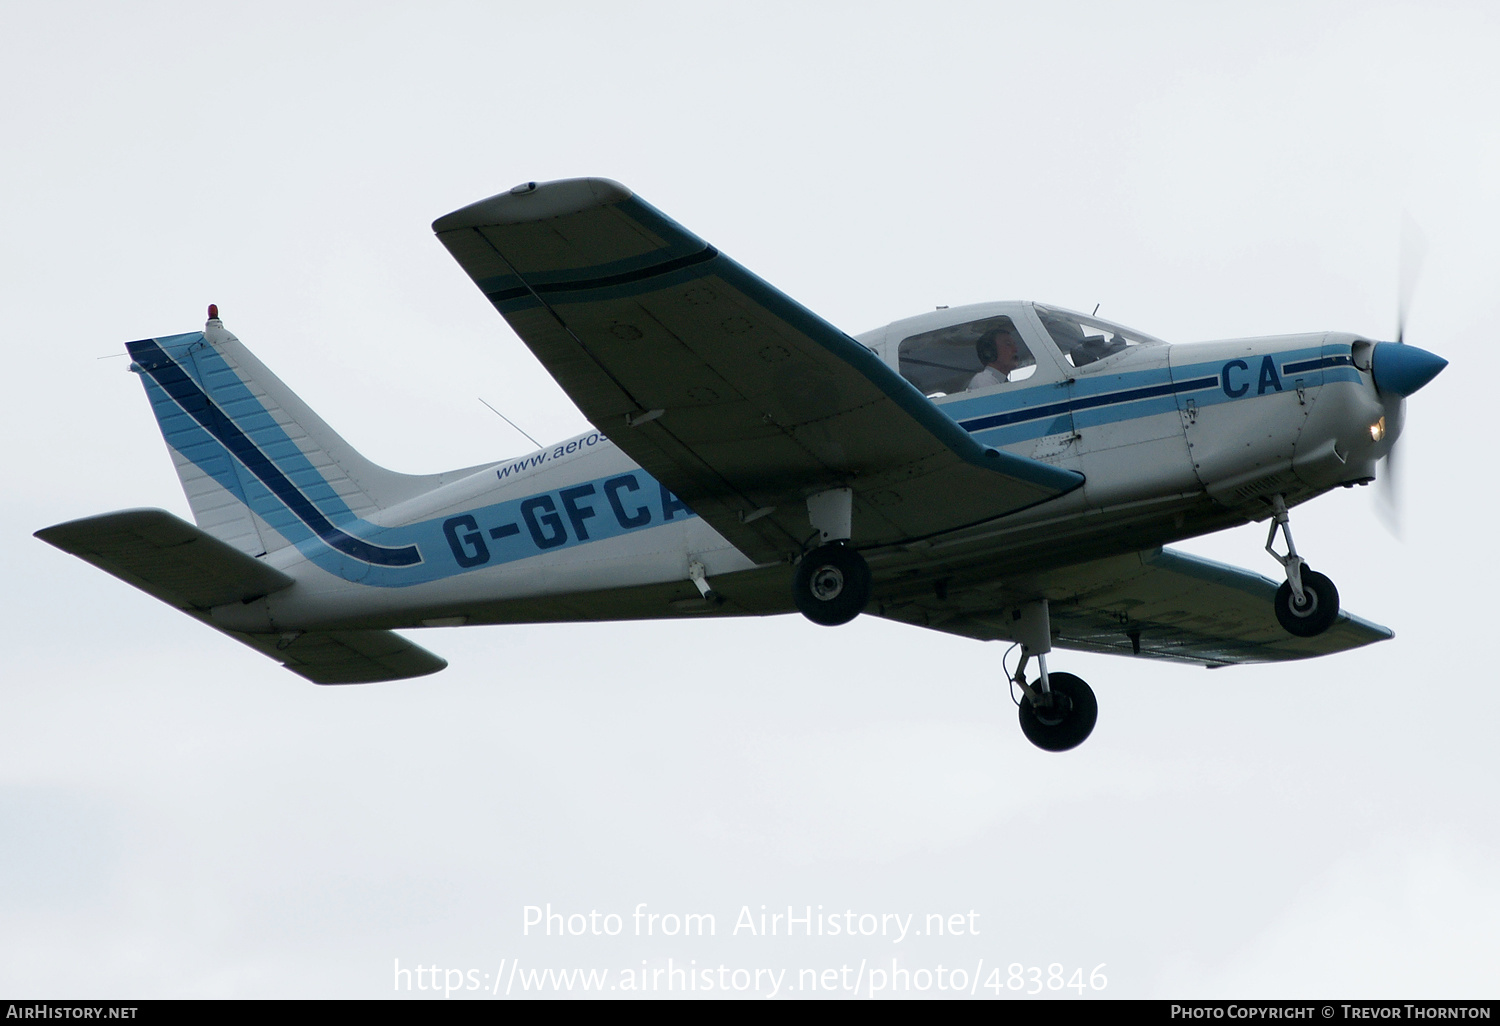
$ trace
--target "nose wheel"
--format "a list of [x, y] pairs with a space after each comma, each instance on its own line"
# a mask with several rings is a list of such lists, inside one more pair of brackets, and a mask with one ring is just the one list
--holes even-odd
[[1313, 571], [1304, 562], [1300, 568], [1302, 599], [1298, 600], [1289, 581], [1282, 584], [1276, 593], [1274, 607], [1278, 621], [1285, 630], [1298, 637], [1314, 637], [1329, 629], [1337, 619], [1339, 608], [1338, 592], [1332, 581], [1324, 575]]
[[[1283, 566], [1287, 578], [1275, 594], [1274, 607], [1278, 622], [1289, 633], [1298, 637], [1314, 637], [1326, 631], [1337, 621], [1340, 605], [1339, 594], [1332, 581], [1325, 575], [1312, 571], [1304, 559], [1297, 554], [1290, 531], [1289, 516], [1283, 496], [1278, 494], [1271, 499], [1274, 513], [1265, 548], [1267, 552]], [[1274, 546], [1278, 531], [1284, 536], [1287, 551], [1284, 556]]]

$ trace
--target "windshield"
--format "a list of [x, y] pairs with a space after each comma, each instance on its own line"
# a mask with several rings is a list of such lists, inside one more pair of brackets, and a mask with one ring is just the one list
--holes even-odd
[[1137, 346], [1165, 345], [1162, 340], [1110, 322], [1060, 309], [1035, 304], [1034, 309], [1042, 323], [1069, 363], [1075, 367], [1083, 367], [1111, 357]]

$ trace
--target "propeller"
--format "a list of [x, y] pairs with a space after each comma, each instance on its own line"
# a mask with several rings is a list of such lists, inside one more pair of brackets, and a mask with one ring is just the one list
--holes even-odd
[[1397, 455], [1399, 446], [1394, 441], [1390, 450], [1381, 462], [1381, 466], [1377, 472], [1377, 514], [1389, 532], [1399, 540], [1402, 536], [1402, 524], [1403, 490], [1399, 483], [1401, 463]]
[[[1403, 345], [1406, 325], [1412, 299], [1427, 253], [1427, 239], [1408, 211], [1403, 212], [1400, 229], [1398, 259], [1398, 306], [1395, 345]], [[1377, 514], [1393, 536], [1399, 539], [1402, 533], [1402, 511], [1404, 504], [1404, 492], [1401, 486], [1401, 461], [1398, 454], [1401, 424], [1393, 423], [1389, 426], [1396, 429], [1397, 434], [1377, 474]]]

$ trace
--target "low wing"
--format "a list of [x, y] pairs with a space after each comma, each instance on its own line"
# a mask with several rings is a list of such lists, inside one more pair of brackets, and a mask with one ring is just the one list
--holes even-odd
[[[1329, 630], [1314, 638], [1297, 638], [1285, 632], [1276, 620], [1272, 602], [1280, 583], [1250, 571], [1169, 549], [1164, 549], [1084, 563], [1036, 575], [1030, 583], [1031, 597], [1048, 597], [1054, 646], [1106, 654], [1137, 655], [1211, 666], [1303, 659], [1356, 648], [1393, 637], [1391, 630], [1343, 612]], [[921, 623], [942, 631], [985, 640], [1007, 639], [1008, 608], [961, 612], [945, 620], [936, 608], [924, 612], [907, 606], [887, 613], [891, 618]]]
[[293, 578], [165, 511], [154, 509], [136, 509], [98, 515], [38, 530], [35, 536], [88, 562], [280, 662], [295, 673], [319, 684], [362, 683], [424, 675], [444, 668], [447, 662], [390, 631], [368, 630], [274, 634], [254, 634], [225, 630], [214, 623], [209, 611], [215, 606], [233, 602], [247, 602], [294, 585]]
[[1081, 475], [980, 445], [872, 352], [611, 181], [588, 179], [526, 185], [447, 215], [433, 225], [441, 241], [595, 426], [747, 555], [763, 563], [800, 553], [811, 534], [804, 498], [825, 488], [851, 486], [855, 494], [855, 542], [863, 547], [917, 539], [986, 521], [1070, 491], [1082, 483]]

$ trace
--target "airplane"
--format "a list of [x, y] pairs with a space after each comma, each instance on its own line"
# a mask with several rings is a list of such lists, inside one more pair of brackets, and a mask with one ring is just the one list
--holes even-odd
[[[394, 631], [420, 627], [782, 614], [798, 610], [817, 625], [839, 626], [864, 613], [973, 639], [1012, 642], [1001, 662], [1025, 737], [1047, 752], [1076, 748], [1096, 725], [1099, 705], [1088, 683], [1047, 666], [1053, 647], [1217, 666], [1318, 657], [1392, 638], [1392, 631], [1343, 611], [1335, 584], [1310, 568], [1292, 541], [1289, 510], [1332, 489], [1370, 483], [1404, 427], [1405, 400], [1447, 366], [1445, 359], [1408, 344], [1336, 331], [1175, 345], [1100, 318], [1028, 301], [936, 309], [851, 337], [761, 279], [617, 183], [602, 178], [523, 184], [437, 219], [435, 235], [594, 426], [592, 431], [519, 457], [422, 477], [395, 473], [366, 460], [252, 355], [210, 306], [204, 330], [127, 343], [197, 523], [155, 508], [118, 511], [51, 526], [35, 533], [320, 684], [365, 683], [430, 675], [447, 663]], [[1251, 521], [1269, 522], [1266, 549], [1280, 565], [1279, 581], [1163, 546]]]

